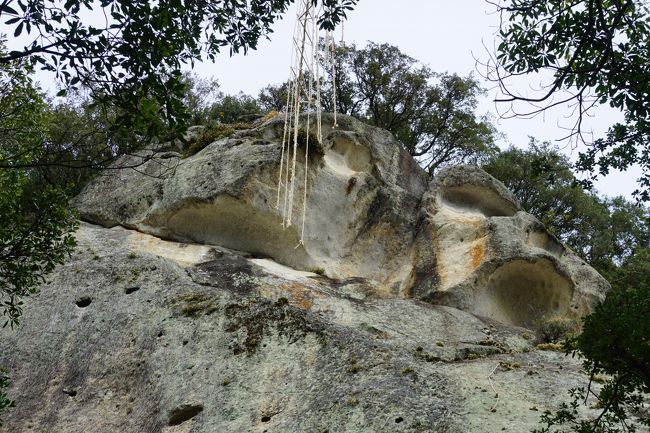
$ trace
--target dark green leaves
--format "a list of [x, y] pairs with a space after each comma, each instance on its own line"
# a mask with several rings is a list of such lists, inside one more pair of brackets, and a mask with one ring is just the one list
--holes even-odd
[[[497, 8], [505, 15], [501, 25], [495, 63], [491, 78], [499, 83], [505, 95], [497, 101], [508, 103], [528, 102], [533, 104], [531, 110], [519, 110], [524, 115], [538, 113], [557, 104], [556, 93], [565, 90], [571, 91], [571, 111], [576, 117], [575, 125], [569, 136], [588, 145], [588, 150], [582, 153], [579, 168], [596, 176], [607, 172], [610, 168], [625, 169], [637, 164], [645, 171], [638, 181], [640, 185], [637, 195], [642, 200], [650, 200], [650, 130], [649, 126], [650, 82], [650, 15], [647, 2], [624, 0], [579, 0], [568, 2], [561, 0], [509, 0]], [[586, 141], [582, 122], [595, 104], [607, 104], [623, 113], [625, 120], [611, 127], [607, 135], [592, 142]], [[547, 73], [553, 78], [535, 96], [526, 96], [509, 90], [510, 77], [541, 71]]]
[[[27, 59], [56, 74], [63, 87], [71, 90], [82, 87], [90, 88], [96, 101], [123, 108], [123, 115], [118, 119], [125, 125], [147, 123], [150, 134], [161, 137], [182, 133], [188, 118], [180, 102], [183, 96], [179, 89], [181, 67], [205, 56], [213, 61], [224, 46], [230, 47], [231, 54], [257, 47], [258, 39], [270, 33], [272, 24], [288, 9], [294, 0], [269, 0], [190, 2], [173, 1], [157, 2], [138, 0], [67, 1], [62, 4], [53, 0], [18, 0], [21, 11], [6, 7], [0, 10], [0, 21], [11, 28], [16, 36], [31, 32], [38, 35], [21, 51], [0, 55], [0, 65], [19, 59]], [[322, 0], [324, 13], [320, 21], [322, 28], [332, 28], [358, 0]], [[86, 16], [98, 16], [93, 22], [105, 22], [105, 26], [88, 25]], [[153, 105], [143, 101], [154, 101]]]
[[[3, 367], [0, 367], [0, 416], [7, 409], [15, 406], [15, 402], [9, 399], [5, 394], [4, 390], [9, 387], [10, 381], [6, 371]], [[2, 421], [0, 418], [0, 426], [2, 426]]]
[[[639, 246], [630, 257], [625, 260], [611, 276], [612, 288], [605, 301], [596, 308], [595, 312], [584, 320], [583, 333], [570, 342], [573, 351], [585, 359], [584, 366], [591, 376], [590, 384], [586, 388], [571, 390], [573, 401], [569, 404], [564, 404], [557, 412], [547, 412], [541, 419], [546, 426], [534, 432], [539, 433], [566, 431], [581, 433], [612, 433], [637, 431], [634, 424], [650, 425], [650, 420], [647, 416], [647, 395], [650, 391], [650, 278], [650, 250]], [[588, 418], [581, 418], [577, 409], [584, 402], [598, 403], [599, 416]], [[594, 392], [592, 381], [596, 377], [606, 380], [599, 392]]]
[[0, 296], [4, 318], [4, 325], [18, 325], [23, 306], [22, 298], [38, 294], [38, 287], [45, 282], [45, 276], [52, 272], [56, 264], [61, 264], [76, 244], [71, 233], [76, 227], [76, 219], [69, 209], [67, 203], [68, 197], [59, 190], [52, 187], [41, 188], [37, 181], [20, 171], [1, 171], [0, 176], [0, 263]]
[[46, 276], [72, 251], [74, 244], [72, 233], [76, 227], [76, 219], [68, 206], [68, 196], [62, 188], [49, 184], [37, 167], [47, 153], [48, 119], [48, 108], [41, 93], [33, 85], [29, 77], [30, 70], [24, 62], [15, 61], [7, 65], [0, 65], [0, 80], [4, 85], [0, 87], [0, 106], [3, 110], [0, 119], [0, 311], [2, 315], [0, 326], [17, 325], [22, 312], [23, 299], [37, 293]]
[[558, 149], [546, 143], [539, 143], [532, 139], [527, 150], [512, 147], [492, 157], [482, 168], [503, 182], [516, 196], [524, 209], [537, 217], [551, 231], [605, 276], [609, 275], [617, 266], [629, 258], [637, 246], [647, 245], [650, 240], [650, 211], [644, 207], [630, 202], [621, 197], [613, 198], [604, 198], [589, 190], [584, 190], [571, 170], [572, 164]]
[[[367, 47], [360, 49], [353, 45], [339, 49], [335, 58], [337, 102], [336, 110], [359, 118], [393, 133], [407, 151], [418, 159], [422, 166], [431, 174], [439, 167], [450, 164], [466, 162], [476, 163], [494, 151], [493, 128], [487, 120], [476, 116], [477, 96], [483, 92], [477, 81], [471, 77], [463, 77], [453, 74], [437, 74], [392, 45], [369, 43]], [[333, 111], [331, 100], [331, 84], [326, 84], [323, 89], [325, 110]], [[323, 67], [327, 72], [332, 68], [329, 62], [324, 62]], [[273, 93], [269, 90], [265, 97], [271, 97]]]

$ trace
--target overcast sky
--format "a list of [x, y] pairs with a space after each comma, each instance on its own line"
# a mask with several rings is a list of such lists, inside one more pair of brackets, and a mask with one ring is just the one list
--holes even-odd
[[[477, 70], [476, 59], [485, 61], [487, 57], [486, 47], [492, 47], [499, 19], [492, 7], [483, 0], [405, 0], [360, 0], [354, 11], [349, 12], [347, 21], [344, 26], [344, 38], [349, 43], [354, 42], [362, 46], [368, 41], [396, 45], [403, 52], [428, 65], [436, 72], [446, 72], [467, 75], [472, 73], [480, 80], [482, 69]], [[213, 76], [219, 80], [222, 91], [229, 93], [244, 92], [255, 96], [263, 86], [285, 81], [288, 77], [291, 49], [291, 41], [295, 12], [293, 7], [283, 20], [275, 25], [270, 41], [262, 41], [256, 50], [245, 56], [239, 55], [229, 59], [226, 54], [219, 58], [217, 64], [202, 64], [194, 69], [200, 76]], [[565, 108], [531, 119], [500, 119], [497, 115], [497, 109], [492, 101], [496, 94], [493, 89], [480, 101], [479, 114], [492, 113], [498, 130], [506, 134], [506, 139], [498, 143], [503, 147], [510, 143], [524, 148], [530, 135], [542, 140], [558, 140], [566, 135], [566, 127], [571, 126], [570, 110]], [[635, 180], [640, 171], [611, 175], [597, 184], [598, 191], [610, 195], [629, 195], [636, 187]], [[602, 134], [615, 118], [612, 113], [603, 110], [587, 124], [597, 136]], [[576, 153], [566, 141], [557, 143], [574, 159]], [[532, 77], [529, 82], [520, 83], [522, 91], [540, 84]], [[502, 112], [506, 107], [497, 107]]]

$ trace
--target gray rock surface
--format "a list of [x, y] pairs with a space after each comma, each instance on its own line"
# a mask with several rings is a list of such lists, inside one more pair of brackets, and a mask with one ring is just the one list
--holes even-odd
[[568, 388], [588, 383], [576, 360], [557, 352], [534, 351], [532, 334], [525, 329], [503, 325], [451, 307], [433, 305], [412, 299], [398, 299], [377, 289], [378, 283], [361, 278], [334, 280], [280, 266], [269, 260], [246, 257], [220, 248], [171, 242], [118, 227], [111, 229], [83, 224], [78, 233], [79, 252], [55, 274], [39, 296], [28, 303], [22, 325], [16, 330], [0, 330], [0, 364], [9, 367], [14, 383], [8, 394], [19, 404], [5, 415], [5, 431], [73, 433], [212, 432], [525, 432], [537, 425], [540, 411], [553, 408], [564, 399]]
[[[419, 200], [427, 189], [427, 176], [410, 156], [398, 146], [391, 134], [378, 128], [371, 128], [351, 118], [340, 116], [338, 129], [332, 129], [332, 116], [325, 115], [323, 121], [323, 144], [310, 161], [307, 212], [304, 246], [297, 247], [300, 238], [303, 189], [298, 182], [295, 194], [293, 226], [282, 229], [280, 211], [276, 209], [278, 198], [278, 177], [284, 120], [279, 117], [253, 129], [240, 131], [211, 145], [189, 158], [152, 159], [137, 170], [116, 171], [111, 175], [102, 177], [85, 189], [76, 202], [83, 219], [107, 226], [120, 225], [170, 239], [208, 243], [270, 257], [281, 263], [300, 269], [323, 269], [326, 274], [340, 278], [359, 276], [375, 279], [399, 291], [407, 280], [411, 268], [408, 253], [416, 228]], [[304, 173], [304, 159], [298, 163], [297, 177], [302, 180]], [[128, 165], [138, 158], [123, 158], [118, 164]]]
[[[309, 160], [305, 245], [298, 246], [303, 193], [298, 188], [294, 205], [295, 225], [283, 230], [279, 209], [275, 208], [278, 198], [278, 174], [283, 126], [282, 116], [213, 143], [195, 155], [185, 159], [168, 152], [147, 162], [137, 170], [117, 170], [89, 185], [75, 201], [84, 220], [109, 227], [119, 225], [169, 239], [212, 244], [250, 253], [302, 270], [321, 270], [327, 276], [338, 278], [361, 277], [374, 280], [397, 297], [413, 297], [453, 306], [507, 323], [530, 326], [541, 319], [558, 316], [576, 318], [586, 315], [608, 290], [608, 283], [545, 229], [534, 217], [523, 212], [514, 197], [500, 182], [476, 167], [460, 166], [443, 169], [432, 182], [388, 132], [340, 115], [338, 128], [332, 128], [332, 116], [323, 117], [323, 142]], [[304, 175], [304, 159], [298, 162], [298, 179]], [[133, 163], [132, 156], [117, 163], [127, 166]]]
[[[183, 159], [177, 148], [120, 159], [115, 167], [127, 167], [149, 158], [136, 169], [109, 170], [86, 188], [74, 202], [85, 222], [78, 232], [79, 250], [26, 307], [22, 325], [16, 330], [0, 329], [0, 364], [8, 367], [14, 383], [8, 393], [19, 405], [7, 413], [5, 429], [11, 432], [101, 433], [118, 432], [194, 433], [203, 432], [526, 432], [538, 425], [540, 411], [557, 407], [568, 389], [588, 383], [577, 361], [560, 353], [536, 350], [533, 325], [547, 317], [576, 318], [588, 313], [608, 289], [607, 282], [546, 230], [537, 219], [525, 213], [501, 183], [473, 166], [445, 168], [431, 181], [389, 133], [341, 115], [337, 129], [325, 115], [323, 142], [309, 157], [305, 244], [298, 246], [300, 220], [284, 230], [276, 203], [283, 121], [279, 118], [230, 135]], [[301, 216], [303, 192], [299, 187], [293, 215]], [[298, 161], [298, 177], [305, 175], [305, 159]]]

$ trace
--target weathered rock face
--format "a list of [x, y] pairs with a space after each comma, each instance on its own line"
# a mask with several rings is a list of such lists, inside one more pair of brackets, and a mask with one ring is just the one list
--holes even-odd
[[[83, 219], [107, 226], [120, 225], [169, 239], [216, 245], [270, 258], [299, 270], [321, 269], [329, 277], [344, 278], [361, 277], [375, 280], [396, 297], [416, 297], [457, 307], [510, 324], [529, 325], [544, 316], [580, 317], [588, 312], [607, 292], [608, 283], [556, 239], [535, 218], [523, 212], [510, 192], [499, 182], [476, 167], [462, 166], [442, 170], [432, 182], [388, 132], [340, 115], [338, 128], [332, 128], [332, 117], [324, 117], [324, 142], [309, 160], [305, 245], [298, 247], [303, 190], [297, 188], [294, 206], [295, 225], [283, 230], [278, 208], [278, 178], [283, 122], [280, 117], [252, 129], [239, 132], [212, 144], [187, 160], [174, 153], [162, 154], [136, 170], [121, 170], [97, 180], [76, 199]], [[304, 178], [304, 160], [298, 162], [297, 179]], [[126, 158], [120, 164], [129, 165], [132, 161]]]
[[425, 239], [419, 241], [420, 249], [433, 248], [436, 261], [436, 285], [414, 285], [415, 294], [422, 298], [451, 305], [506, 323], [528, 326], [545, 317], [581, 317], [589, 313], [595, 304], [602, 299], [609, 287], [602, 277], [546, 230], [537, 219], [521, 210], [513, 196], [498, 181], [479, 169], [465, 166], [456, 166], [441, 171], [432, 183], [424, 198], [422, 208], [426, 216]]
[[534, 350], [532, 333], [525, 329], [507, 326], [451, 307], [435, 305], [411, 299], [398, 299], [376, 282], [361, 278], [334, 280], [284, 267], [267, 259], [249, 258], [217, 248], [172, 242], [118, 227], [110, 229], [83, 224], [78, 233], [79, 250], [27, 306], [22, 325], [16, 330], [0, 329], [0, 365], [8, 366], [13, 382], [9, 394], [18, 404], [4, 415], [4, 431], [14, 433], [92, 433], [337, 432], [527, 432], [538, 425], [540, 411], [553, 408], [567, 397], [564, 390], [588, 383], [588, 377], [580, 372], [579, 361], [555, 352]]
[[[18, 405], [4, 416], [8, 432], [106, 433], [321, 432], [528, 432], [539, 424], [539, 411], [555, 408], [565, 397], [564, 390], [588, 383], [576, 359], [535, 349], [533, 331], [525, 328], [543, 316], [577, 317], [588, 312], [607, 290], [607, 282], [550, 234], [534, 217], [522, 212], [513, 196], [497, 181], [473, 166], [444, 169], [431, 181], [387, 133], [342, 116], [336, 130], [326, 116], [322, 147], [309, 157], [306, 242], [297, 249], [299, 222], [285, 230], [276, 206], [282, 122], [279, 118], [214, 143], [195, 155], [182, 160], [177, 152], [160, 153], [136, 170], [114, 170], [100, 177], [75, 200], [83, 219], [100, 225], [83, 224], [78, 233], [79, 250], [28, 305], [20, 328], [0, 330], [0, 365], [8, 366], [14, 382], [8, 393]], [[305, 175], [305, 161], [298, 161], [298, 177]], [[303, 203], [297, 199], [293, 215], [300, 216]], [[136, 161], [126, 157], [118, 163], [127, 166]]]
[[[278, 201], [278, 175], [284, 121], [279, 117], [260, 127], [236, 133], [213, 144], [190, 158], [180, 160], [179, 155], [163, 154], [163, 165], [159, 159], [150, 161], [137, 171], [121, 171], [112, 176], [103, 177], [86, 189], [77, 201], [82, 217], [90, 221], [106, 225], [121, 225], [166, 238], [212, 244], [270, 257], [281, 263], [300, 269], [322, 268], [329, 275], [340, 277], [365, 276], [399, 288], [408, 276], [410, 259], [407, 253], [415, 232], [420, 199], [427, 187], [427, 178], [412, 158], [398, 147], [388, 132], [367, 126], [350, 118], [339, 117], [339, 129], [331, 129], [332, 119], [327, 115], [324, 120], [324, 140], [321, 151], [311, 161], [308, 179], [308, 197], [304, 247], [298, 248], [303, 191], [301, 183], [297, 183], [293, 213], [295, 224], [287, 229], [282, 228], [280, 213], [276, 208]], [[298, 163], [297, 178], [304, 178], [304, 159]], [[127, 166], [131, 161], [126, 157], [121, 163]]]

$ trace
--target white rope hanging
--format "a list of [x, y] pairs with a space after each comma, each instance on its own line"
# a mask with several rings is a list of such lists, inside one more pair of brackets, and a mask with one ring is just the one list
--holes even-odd
[[[283, 228], [289, 228], [293, 223], [293, 213], [297, 176], [298, 145], [301, 134], [300, 119], [301, 112], [306, 115], [304, 134], [301, 139], [305, 144], [301, 231], [299, 243], [296, 248], [304, 244], [305, 224], [307, 213], [308, 170], [310, 130], [313, 115], [315, 119], [317, 140], [322, 143], [321, 80], [319, 34], [317, 25], [319, 13], [311, 0], [299, 0], [293, 38], [289, 86], [288, 84], [281, 157], [278, 178], [278, 186], [276, 208], [281, 212]], [[335, 55], [336, 49], [332, 32], [327, 32], [324, 42], [325, 60], [331, 62], [331, 72], [333, 79], [332, 92], [334, 112], [334, 124], [336, 128]]]
[[334, 118], [334, 127], [338, 127], [337, 120], [337, 111], [336, 88], [336, 46], [335, 39], [334, 35], [332, 31], [328, 31], [326, 35], [325, 45], [326, 55], [331, 68], [330, 72], [331, 76], [332, 84], [332, 106]]

